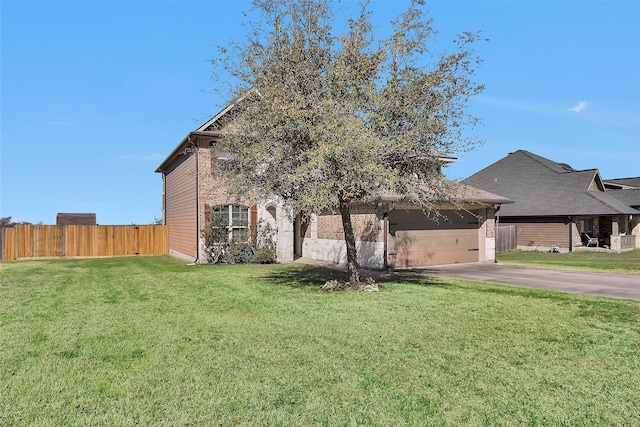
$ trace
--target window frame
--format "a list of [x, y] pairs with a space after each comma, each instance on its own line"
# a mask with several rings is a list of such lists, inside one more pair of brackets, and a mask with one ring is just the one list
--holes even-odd
[[249, 206], [228, 204], [230, 205], [217, 205], [211, 207], [211, 221], [213, 228], [218, 222], [218, 218], [214, 217], [217, 215], [221, 215], [222, 227], [225, 227], [228, 231], [227, 241], [231, 244], [246, 243], [250, 242], [250, 210]]

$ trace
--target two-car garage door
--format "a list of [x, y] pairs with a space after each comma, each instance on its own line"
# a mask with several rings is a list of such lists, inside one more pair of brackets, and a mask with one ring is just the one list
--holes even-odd
[[388, 219], [389, 223], [388, 260], [390, 266], [394, 268], [459, 263], [478, 262], [480, 254], [479, 241], [479, 221], [475, 215], [465, 211], [441, 211], [442, 216], [437, 222], [427, 217], [419, 210], [397, 210], [390, 211]]

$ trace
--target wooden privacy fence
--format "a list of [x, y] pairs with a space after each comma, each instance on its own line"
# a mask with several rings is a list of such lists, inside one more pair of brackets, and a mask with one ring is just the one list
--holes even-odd
[[517, 248], [516, 233], [516, 225], [510, 225], [506, 226], [500, 226], [497, 228], [496, 243], [496, 252], [498, 254], [514, 250]]
[[41, 225], [22, 224], [12, 227], [0, 227], [0, 259], [42, 258], [53, 257], [105, 257], [147, 255], [167, 255], [169, 251], [169, 239], [168, 226], [156, 225], [133, 226], [101, 225]]
[[636, 236], [634, 235], [622, 235], [621, 237], [620, 235], [621, 244], [620, 249], [632, 249], [636, 247], [635, 245], [636, 241]]

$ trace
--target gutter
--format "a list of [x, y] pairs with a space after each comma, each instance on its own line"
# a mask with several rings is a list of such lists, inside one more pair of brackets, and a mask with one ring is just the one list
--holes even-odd
[[157, 173], [163, 172], [173, 161], [183, 153], [190, 143], [192, 144], [191, 139], [192, 136], [206, 136], [216, 138], [222, 138], [223, 136], [222, 132], [202, 131], [192, 131], [185, 137], [158, 167], [155, 171]]
[[384, 236], [383, 241], [383, 264], [386, 269], [390, 268], [388, 261], [388, 245], [389, 223], [389, 216], [390, 212], [394, 210], [396, 207], [395, 201], [391, 203], [391, 208], [389, 208], [389, 204], [387, 204], [387, 210], [383, 214], [383, 232]]

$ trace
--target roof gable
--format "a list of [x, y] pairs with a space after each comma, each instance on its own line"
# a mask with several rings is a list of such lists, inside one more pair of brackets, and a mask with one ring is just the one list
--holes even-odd
[[226, 126], [230, 113], [233, 109], [235, 107], [235, 103], [231, 103], [223, 109], [202, 125], [196, 129], [196, 132], [215, 132], [219, 131]]

